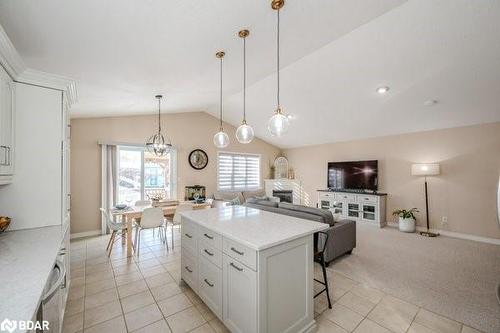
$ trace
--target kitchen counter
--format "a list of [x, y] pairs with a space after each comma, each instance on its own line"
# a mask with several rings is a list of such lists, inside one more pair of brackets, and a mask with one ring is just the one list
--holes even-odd
[[328, 228], [327, 224], [302, 219], [260, 210], [243, 206], [229, 206], [224, 207], [193, 211], [182, 212], [181, 215], [191, 221], [220, 234], [225, 237], [247, 246], [258, 251], [266, 249]]
[[6, 318], [13, 320], [32, 320], [35, 315], [47, 281], [52, 270], [61, 245], [62, 237], [61, 225], [47, 227], [7, 232], [0, 235], [0, 293], [1, 297], [0, 308], [0, 322]]

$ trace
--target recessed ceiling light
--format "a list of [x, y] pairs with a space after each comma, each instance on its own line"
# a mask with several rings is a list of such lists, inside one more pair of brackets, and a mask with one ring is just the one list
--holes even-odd
[[376, 91], [378, 92], [376, 93], [383, 94], [384, 94], [388, 92], [390, 88], [387, 86], [380, 86], [382, 87], [378, 87]]
[[433, 99], [429, 100], [428, 100], [424, 102], [424, 106], [428, 106], [426, 107], [432, 106], [438, 104], [438, 101]]

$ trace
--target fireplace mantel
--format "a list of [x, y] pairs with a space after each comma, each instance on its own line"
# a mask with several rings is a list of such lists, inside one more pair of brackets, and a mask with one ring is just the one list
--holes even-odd
[[303, 204], [301, 205], [307, 204], [307, 200], [304, 200], [304, 194], [301, 181], [297, 179], [264, 179], [265, 187], [265, 191], [267, 196], [272, 197], [273, 195], [273, 190], [289, 190], [293, 191], [293, 204]]

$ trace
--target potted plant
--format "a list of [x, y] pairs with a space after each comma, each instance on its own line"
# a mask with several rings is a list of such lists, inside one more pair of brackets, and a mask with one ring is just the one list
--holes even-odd
[[398, 216], [399, 218], [399, 230], [403, 232], [407, 232], [411, 233], [415, 232], [416, 228], [416, 219], [414, 214], [418, 212], [419, 212], [417, 208], [412, 208], [408, 210], [404, 209], [400, 209], [393, 211], [392, 215], [394, 216]]

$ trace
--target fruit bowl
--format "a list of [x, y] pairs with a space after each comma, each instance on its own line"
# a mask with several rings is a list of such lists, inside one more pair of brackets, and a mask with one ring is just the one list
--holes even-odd
[[9, 227], [11, 220], [11, 218], [4, 216], [0, 216], [0, 233], [5, 231]]

